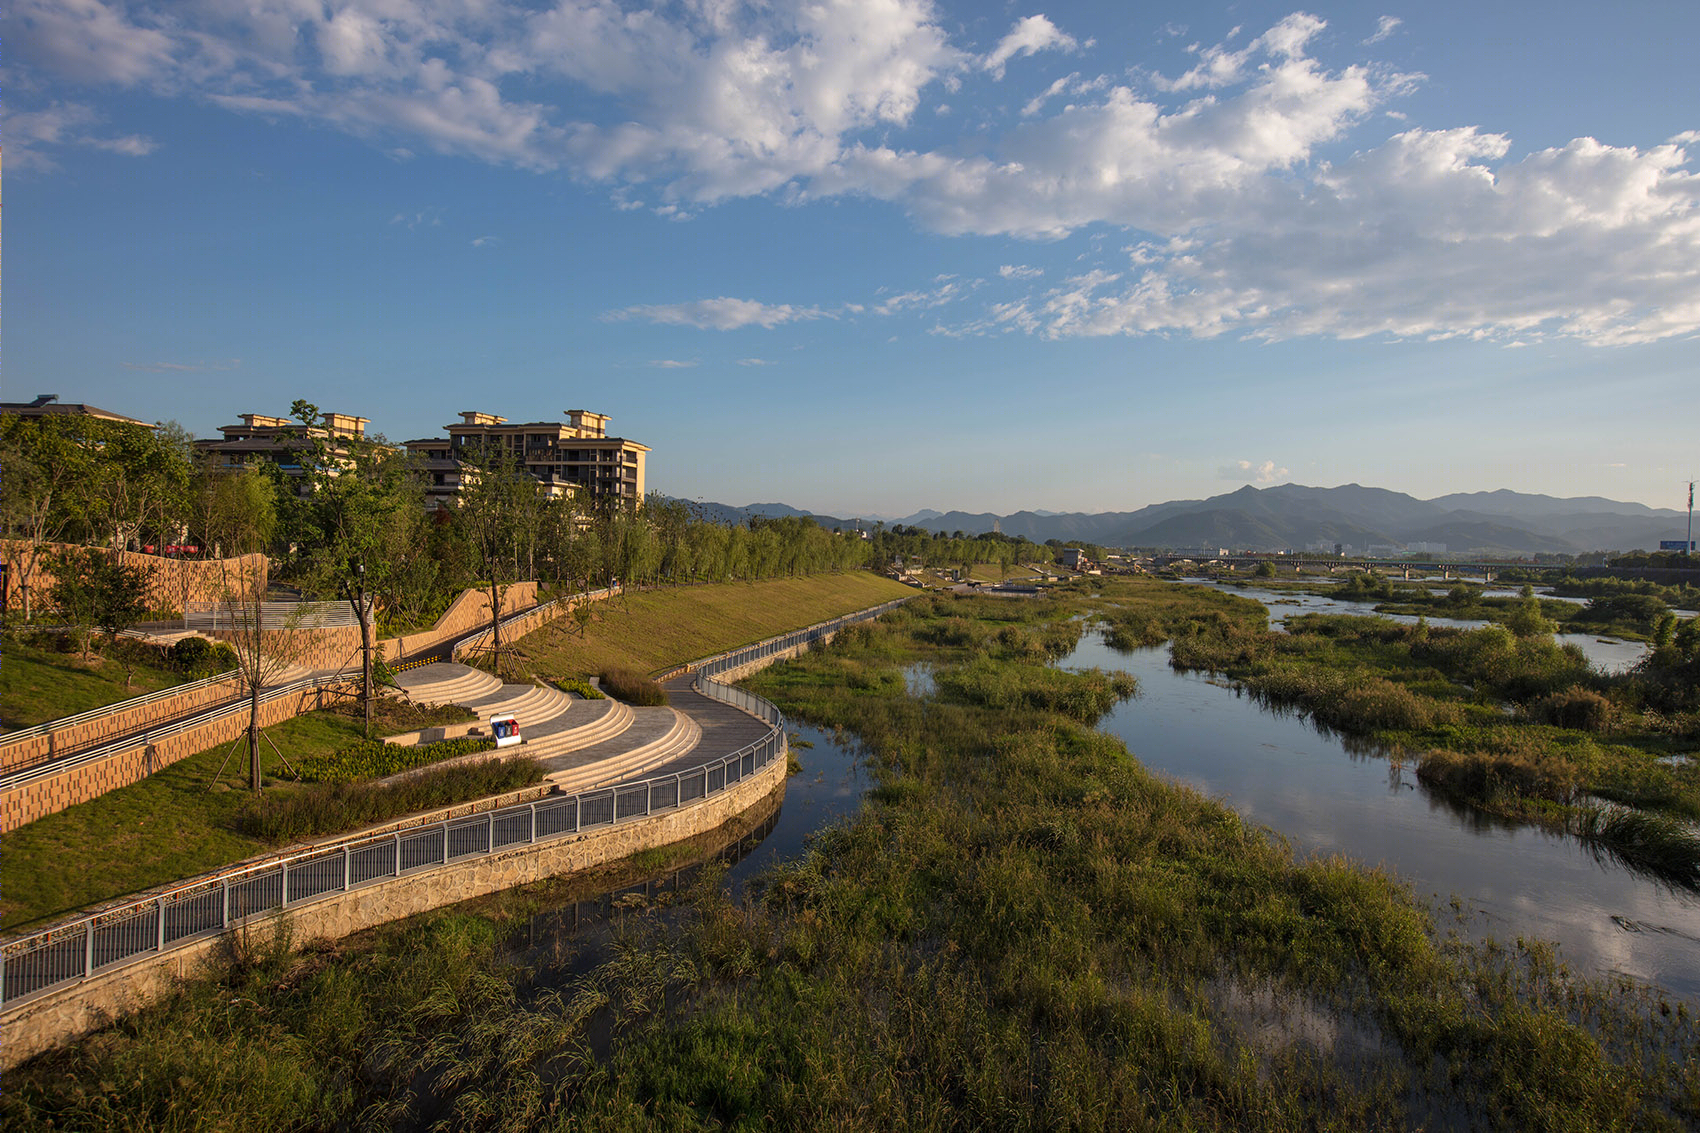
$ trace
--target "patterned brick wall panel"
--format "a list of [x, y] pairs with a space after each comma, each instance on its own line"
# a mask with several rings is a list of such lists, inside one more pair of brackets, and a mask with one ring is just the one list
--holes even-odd
[[[186, 602], [222, 601], [231, 590], [246, 597], [254, 584], [263, 592], [267, 581], [268, 564], [264, 555], [256, 554], [227, 559], [205, 560], [173, 559], [131, 552], [118, 552], [125, 563], [152, 571], [147, 594], [149, 606], [155, 610], [182, 610]], [[32, 604], [39, 608], [44, 607], [54, 578], [46, 563], [51, 553], [66, 549], [64, 544], [46, 544], [27, 578], [10, 580], [12, 603], [20, 603], [18, 592], [21, 583], [30, 587]], [[0, 549], [7, 563], [21, 565], [26, 546], [18, 541], [0, 540]]]

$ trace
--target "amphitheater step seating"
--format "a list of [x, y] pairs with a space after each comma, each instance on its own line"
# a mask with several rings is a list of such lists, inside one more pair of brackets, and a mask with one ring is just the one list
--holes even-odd
[[396, 683], [409, 698], [419, 704], [436, 705], [455, 703], [465, 705], [467, 701], [488, 697], [502, 688], [502, 682], [490, 674], [462, 665], [450, 663], [435, 663], [396, 674]]
[[643, 708], [633, 710], [635, 718], [631, 726], [619, 737], [546, 760], [547, 779], [563, 792], [572, 793], [594, 789], [641, 777], [647, 769], [677, 760], [697, 746], [702, 736], [702, 729], [689, 715], [672, 708]]
[[631, 725], [635, 717], [631, 707], [612, 699], [586, 701], [576, 698], [571, 713], [545, 721], [534, 727], [521, 720], [525, 742], [521, 749], [524, 755], [542, 760], [560, 756], [611, 740], [622, 735]]

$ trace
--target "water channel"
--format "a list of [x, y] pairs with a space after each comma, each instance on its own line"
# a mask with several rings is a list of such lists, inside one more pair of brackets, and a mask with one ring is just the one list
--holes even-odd
[[[1689, 1003], [1700, 1003], [1700, 899], [1638, 874], [1573, 838], [1500, 821], [1432, 794], [1416, 780], [1413, 767], [1349, 747], [1299, 716], [1266, 710], [1219, 679], [1172, 670], [1166, 645], [1119, 654], [1090, 633], [1061, 664], [1070, 668], [1097, 667], [1131, 672], [1140, 681], [1141, 695], [1119, 706], [1100, 723], [1152, 771], [1215, 796], [1243, 816], [1284, 836], [1300, 852], [1344, 855], [1368, 865], [1386, 867], [1445, 915], [1454, 896], [1464, 905], [1466, 933], [1510, 942], [1520, 935], [1555, 942], [1571, 966], [1595, 974], [1622, 974], [1663, 987]], [[1361, 605], [1295, 595], [1306, 613], [1327, 602], [1361, 615]]]
[[[1301, 717], [1262, 708], [1219, 679], [1172, 670], [1166, 645], [1119, 654], [1090, 632], [1061, 665], [1125, 670], [1138, 677], [1142, 694], [1116, 708], [1100, 723], [1151, 770], [1219, 798], [1243, 816], [1284, 836], [1299, 852], [1341, 855], [1392, 871], [1445, 917], [1454, 896], [1463, 904], [1465, 932], [1510, 941], [1521, 935], [1556, 942], [1571, 965], [1595, 974], [1622, 974], [1663, 987], [1684, 1000], [1700, 1005], [1700, 898], [1644, 877], [1572, 838], [1492, 818], [1434, 795], [1415, 779], [1414, 768], [1320, 730]], [[762, 869], [801, 853], [811, 832], [855, 816], [872, 781], [855, 738], [791, 723], [800, 772], [789, 777], [784, 803], [766, 823], [716, 855], [726, 868], [722, 883], [736, 902]], [[528, 939], [574, 934], [590, 955], [622, 908], [645, 906], [691, 884], [696, 867], [553, 910], [529, 926]], [[1367, 614], [1366, 605], [1292, 592], [1273, 595], [1234, 588], [1269, 601], [1272, 624], [1299, 612]], [[1615, 668], [1635, 663], [1646, 646], [1574, 636], [1593, 664]], [[918, 664], [905, 673], [911, 695], [933, 694], [932, 666]], [[1430, 618], [1431, 625], [1479, 625]]]

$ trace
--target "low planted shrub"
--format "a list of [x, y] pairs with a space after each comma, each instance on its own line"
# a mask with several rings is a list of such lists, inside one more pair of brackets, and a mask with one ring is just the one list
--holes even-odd
[[361, 740], [327, 755], [305, 759], [299, 764], [303, 778], [317, 782], [349, 782], [383, 777], [461, 756], [494, 749], [494, 740], [487, 736], [465, 736], [422, 745], [408, 746], [375, 740]]
[[575, 677], [554, 679], [555, 686], [562, 691], [575, 694], [586, 700], [598, 700], [606, 698], [604, 693], [585, 678]]
[[223, 642], [216, 642], [200, 636], [189, 636], [176, 641], [167, 652], [166, 661], [171, 668], [193, 679], [200, 679], [228, 672], [237, 667], [237, 657], [231, 646]]
[[318, 783], [290, 793], [268, 793], [249, 803], [239, 816], [238, 823], [244, 832], [274, 844], [304, 837], [342, 833], [410, 814], [513, 791], [540, 781], [544, 771], [535, 759], [520, 758], [437, 769], [398, 783], [350, 782]]
[[662, 706], [668, 703], [666, 691], [655, 681], [643, 674], [631, 669], [620, 667], [610, 667], [602, 671], [599, 678], [601, 688], [607, 694], [628, 704], [639, 706]]

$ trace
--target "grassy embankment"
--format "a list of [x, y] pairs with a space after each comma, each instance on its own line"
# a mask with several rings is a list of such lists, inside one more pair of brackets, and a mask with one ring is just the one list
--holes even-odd
[[[1177, 638], [1172, 655], [1176, 667], [1216, 671], [1233, 678], [1267, 703], [1302, 710], [1325, 727], [1373, 740], [1417, 762], [1418, 777], [1433, 788], [1493, 813], [1561, 828], [1607, 846], [1635, 865], [1692, 888], [1700, 886], [1700, 843], [1691, 822], [1700, 816], [1700, 763], [1671, 757], [1690, 752], [1700, 733], [1700, 712], [1662, 712], [1647, 701], [1656, 690], [1636, 675], [1608, 679], [1592, 672], [1579, 650], [1559, 647], [1535, 626], [1520, 637], [1499, 624], [1470, 631], [1396, 623], [1381, 618], [1309, 615], [1287, 619], [1285, 634], [1220, 621], [1198, 622]], [[1603, 799], [1627, 809], [1598, 806]]]
[[25, 644], [8, 634], [0, 667], [0, 727], [7, 731], [25, 728], [75, 715], [116, 702], [186, 682], [185, 677], [161, 666], [138, 662], [130, 669], [128, 686], [123, 662], [96, 654], [86, 663], [73, 652], [52, 651]]
[[[390, 816], [494, 793], [534, 780], [536, 773], [516, 764], [505, 771], [469, 772], [387, 788], [382, 799], [350, 787], [295, 783], [269, 744], [262, 744], [262, 766], [270, 786], [257, 803], [244, 790], [208, 791], [228, 744], [188, 757], [148, 778], [9, 832], [0, 862], [0, 926], [8, 931], [125, 894], [204, 873], [306, 835], [352, 830]], [[596, 619], [583, 635], [559, 622], [520, 641], [523, 654], [537, 673], [573, 677], [620, 665], [644, 671], [680, 663], [912, 593], [910, 589], [866, 573], [641, 592], [621, 603], [596, 605]], [[269, 729], [266, 734], [293, 760], [328, 756], [360, 739], [360, 724], [345, 710], [307, 714]], [[423, 716], [392, 704], [379, 721], [379, 736], [469, 717], [463, 713]], [[242, 789], [247, 783], [247, 749], [239, 744], [222, 781]]]
[[597, 674], [606, 668], [627, 667], [649, 673], [715, 654], [915, 593], [913, 589], [867, 571], [745, 583], [712, 584], [638, 591], [618, 599], [590, 604], [594, 621], [583, 633], [572, 618], [562, 618], [519, 640], [518, 647], [524, 666], [544, 678], [579, 677]]
[[[10, 1128], [272, 1127], [973, 1129], [978, 1128], [1400, 1129], [1434, 1127], [1572, 1130], [1684, 1129], [1700, 1119], [1700, 1052], [1691, 1015], [1627, 985], [1579, 980], [1540, 946], [1469, 948], [1447, 938], [1394, 880], [1336, 859], [1302, 860], [1219, 804], [1151, 776], [1090, 722], [1129, 689], [1109, 674], [1062, 674], [1043, 665], [1073, 641], [1087, 598], [1031, 600], [929, 599], [752, 682], [796, 717], [855, 733], [867, 747], [878, 786], [857, 821], [825, 830], [805, 854], [769, 873], [749, 908], [730, 907], [710, 878], [680, 909], [625, 916], [607, 950], [525, 953], [529, 920], [553, 895], [548, 885], [417, 918], [298, 956], [250, 950], [228, 971], [10, 1079], [0, 1109]], [[1226, 595], [1162, 592], [1153, 582], [1093, 580], [1145, 626], [1248, 615]], [[906, 693], [903, 665], [932, 662], [940, 693], [924, 701]]]

